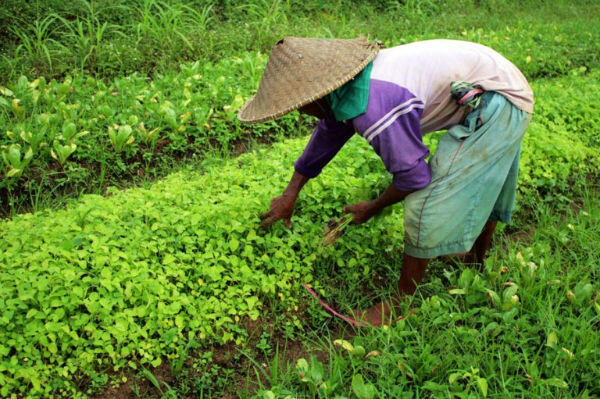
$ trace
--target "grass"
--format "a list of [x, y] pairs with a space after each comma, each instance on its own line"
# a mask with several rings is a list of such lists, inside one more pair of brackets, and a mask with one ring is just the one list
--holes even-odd
[[[417, 309], [417, 314], [384, 329], [373, 328], [334, 333], [329, 339], [320, 339], [321, 331], [308, 331], [308, 350], [326, 352], [325, 371], [318, 381], [302, 381], [293, 362], [286, 373], [280, 373], [275, 381], [271, 381], [257, 397], [268, 397], [269, 390], [277, 397], [331, 397], [335, 395], [352, 396], [352, 377], [359, 374], [374, 388], [377, 397], [500, 397], [504, 398], [521, 397], [592, 398], [600, 394], [597, 382], [600, 366], [597, 362], [600, 340], [598, 329], [600, 314], [596, 282], [599, 273], [600, 255], [596, 242], [599, 234], [600, 203], [596, 186], [584, 195], [579, 206], [558, 213], [551, 204], [543, 204], [509, 231], [496, 237], [494, 249], [482, 270], [436, 261], [413, 299], [407, 299], [405, 306]], [[377, 356], [353, 355], [347, 350], [330, 345], [337, 336], [345, 336], [355, 346], [363, 346], [366, 352], [377, 351]], [[340, 286], [336, 288], [341, 291], [360, 290], [360, 286]], [[386, 275], [389, 282], [397, 280], [397, 271]], [[533, 227], [528, 220], [535, 220]], [[338, 322], [331, 320], [332, 327]]]
[[[25, 8], [18, 0], [10, 0], [0, 12], [0, 33], [5, 39], [0, 50], [0, 75], [4, 81], [13, 81], [23, 74], [33, 79], [41, 74], [49, 78], [63, 76], [77, 71], [102, 78], [127, 75], [136, 72], [147, 74], [176, 70], [180, 63], [188, 61], [214, 61], [224, 57], [239, 56], [248, 51], [268, 51], [275, 42], [285, 35], [340, 37], [367, 35], [378, 38], [389, 46], [431, 37], [466, 38], [490, 45], [509, 56], [517, 52], [526, 54], [512, 58], [528, 77], [556, 76], [581, 65], [591, 67], [598, 63], [598, 4], [594, 1], [577, 2], [559, 1], [550, 3], [531, 0], [523, 2], [486, 0], [482, 1], [465, 0], [436, 2], [360, 1], [337, 0], [332, 2], [279, 0], [254, 0], [242, 3], [231, 2], [164, 0], [93, 2], [78, 0], [67, 3], [56, 0], [30, 2]], [[579, 21], [585, 19], [589, 26], [581, 30]]]

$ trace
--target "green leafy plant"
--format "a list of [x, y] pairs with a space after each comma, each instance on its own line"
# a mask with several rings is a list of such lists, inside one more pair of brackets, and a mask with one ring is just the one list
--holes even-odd
[[124, 150], [126, 146], [132, 144], [135, 140], [131, 126], [127, 125], [120, 126], [112, 126], [108, 127], [108, 132], [109, 138], [114, 148], [118, 153]]
[[469, 385], [475, 385], [483, 397], [487, 397], [488, 389], [488, 383], [486, 379], [479, 376], [479, 369], [472, 367], [469, 372], [456, 372], [449, 375], [448, 380], [450, 385], [454, 384], [460, 379], [467, 380]]
[[22, 174], [24, 170], [30, 162], [33, 156], [33, 152], [30, 146], [23, 154], [20, 145], [16, 144], [10, 144], [12, 145], [2, 147], [2, 157], [4, 164], [8, 167], [8, 171], [5, 174], [7, 178], [18, 177]]
[[374, 385], [369, 383], [365, 383], [363, 378], [361, 374], [355, 374], [352, 379], [352, 390], [356, 396], [360, 399], [372, 399], [377, 395], [377, 391]]
[[32, 148], [32, 152], [36, 153], [43, 147], [47, 145], [46, 140], [47, 138], [46, 133], [43, 128], [33, 132], [29, 131], [21, 130], [19, 137]]
[[77, 147], [75, 143], [71, 142], [66, 144], [62, 144], [59, 140], [54, 140], [53, 146], [50, 152], [51, 156], [55, 159], [63, 166], [67, 160], [75, 151]]

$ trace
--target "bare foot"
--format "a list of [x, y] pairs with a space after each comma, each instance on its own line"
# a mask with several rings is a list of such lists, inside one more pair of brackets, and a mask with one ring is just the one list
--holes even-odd
[[374, 326], [380, 326], [390, 321], [391, 310], [390, 303], [386, 301], [387, 302], [381, 302], [365, 310], [352, 310], [351, 313], [355, 319], [359, 322], [364, 322]]

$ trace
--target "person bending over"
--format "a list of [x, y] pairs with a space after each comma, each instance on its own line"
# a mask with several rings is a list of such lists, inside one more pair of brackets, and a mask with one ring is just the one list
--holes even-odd
[[[404, 254], [399, 291], [412, 295], [423, 277], [429, 260], [444, 255], [463, 254], [466, 262], [483, 263], [498, 221], [509, 224], [515, 200], [521, 142], [532, 115], [534, 102], [533, 93], [526, 79], [516, 66], [491, 48], [471, 42], [450, 40], [427, 40], [385, 49], [364, 39], [326, 39], [286, 37], [274, 46], [255, 96], [239, 111], [238, 118], [244, 122], [255, 123], [275, 118], [295, 110], [317, 117], [319, 121], [304, 151], [295, 163], [293, 175], [286, 189], [271, 201], [270, 209], [261, 216], [263, 228], [281, 219], [289, 229], [296, 199], [308, 179], [315, 178], [355, 132], [361, 135], [381, 158], [392, 179], [391, 183], [379, 198], [346, 206], [344, 211], [352, 214], [354, 224], [364, 223], [386, 207], [404, 200]], [[363, 312], [360, 316], [376, 326], [389, 316], [388, 303], [380, 303]], [[436, 152], [427, 160], [429, 151], [422, 141], [423, 134], [447, 128], [447, 133], [440, 139]]]

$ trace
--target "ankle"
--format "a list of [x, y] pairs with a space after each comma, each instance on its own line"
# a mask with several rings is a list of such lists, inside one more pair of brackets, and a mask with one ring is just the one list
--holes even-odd
[[401, 294], [409, 295], [413, 295], [416, 290], [416, 286], [412, 281], [408, 282], [405, 282], [401, 281], [398, 286], [398, 289]]

